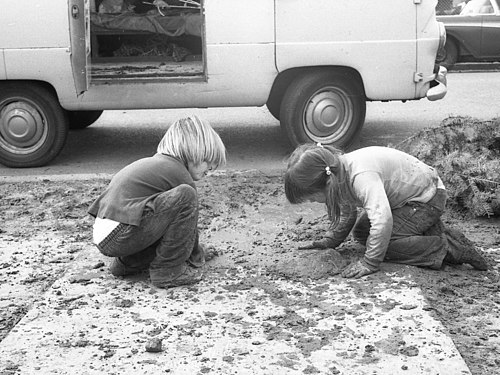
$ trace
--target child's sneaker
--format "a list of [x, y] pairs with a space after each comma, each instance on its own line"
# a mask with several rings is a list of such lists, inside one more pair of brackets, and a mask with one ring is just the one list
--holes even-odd
[[167, 288], [194, 284], [202, 280], [204, 272], [203, 267], [197, 268], [192, 267], [187, 265], [183, 265], [184, 271], [174, 273], [172, 269], [168, 268], [169, 269], [162, 268], [150, 267], [150, 277], [151, 283], [155, 286], [159, 288]]
[[199, 268], [204, 266], [206, 262], [205, 258], [205, 246], [201, 244], [198, 244], [193, 251], [187, 261], [189, 265], [193, 266], [191, 267]]
[[138, 274], [142, 272], [147, 269], [147, 265], [142, 267], [140, 266], [130, 266], [126, 265], [120, 257], [114, 257], [109, 267], [110, 272], [115, 276], [126, 276], [131, 275]]

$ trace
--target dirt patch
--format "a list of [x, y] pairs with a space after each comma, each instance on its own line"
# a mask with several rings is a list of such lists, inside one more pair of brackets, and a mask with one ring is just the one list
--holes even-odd
[[[267, 333], [269, 339], [291, 334], [300, 335], [300, 330], [313, 324], [293, 314], [298, 299], [283, 294], [269, 280], [276, 277], [298, 280], [335, 280], [340, 269], [364, 250], [349, 240], [336, 250], [324, 251], [299, 251], [296, 247], [301, 243], [321, 236], [328, 224], [324, 207], [314, 204], [291, 206], [285, 201], [281, 177], [266, 175], [256, 172], [214, 174], [198, 185], [201, 211], [200, 218], [201, 239], [219, 255], [209, 263], [209, 271], [220, 276], [243, 271], [254, 273], [258, 269], [261, 274], [224, 287], [228, 295], [257, 285], [291, 311], [283, 316], [276, 316]], [[0, 262], [0, 339], [4, 338], [17, 322], [67, 268], [82, 249], [90, 247], [92, 219], [86, 214], [87, 208], [108, 183], [104, 180], [67, 182], [47, 181], [23, 183], [6, 183], [0, 186], [1, 257]], [[429, 301], [429, 307], [446, 328], [474, 375], [488, 375], [499, 371], [500, 335], [500, 283], [499, 279], [500, 247], [500, 223], [497, 217], [464, 220], [460, 214], [452, 213], [445, 217], [447, 223], [459, 227], [479, 246], [483, 249], [491, 267], [489, 272], [477, 272], [466, 266], [446, 267], [442, 272], [384, 263], [382, 271], [352, 284], [359, 295], [369, 295], [388, 279], [388, 274], [402, 276], [411, 273]], [[329, 331], [314, 337], [304, 335], [301, 345], [305, 354], [314, 350], [336, 333]], [[411, 356], [415, 350], [396, 340], [392, 346], [388, 342], [372, 344], [390, 350], [404, 350]], [[321, 306], [321, 288], [313, 288], [307, 302]], [[104, 268], [102, 262], [96, 261], [87, 274], [98, 273]], [[387, 311], [395, 307], [385, 300], [383, 308]], [[325, 314], [356, 313], [341, 311], [324, 311]], [[85, 278], [74, 282], [85, 284]], [[364, 310], [370, 306], [359, 306]], [[124, 295], [120, 303], [127, 299]]]

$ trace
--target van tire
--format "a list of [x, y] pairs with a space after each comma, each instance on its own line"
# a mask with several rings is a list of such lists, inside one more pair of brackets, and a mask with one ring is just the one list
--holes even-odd
[[84, 129], [96, 122], [99, 119], [103, 112], [102, 110], [97, 110], [95, 111], [67, 111], [69, 122], [69, 129], [75, 130], [79, 130]]
[[68, 132], [68, 118], [65, 110], [61, 107], [55, 94], [52, 90], [39, 84], [19, 82], [10, 82], [0, 85], [0, 163], [10, 167], [37, 167], [45, 165], [54, 159], [60, 152], [64, 146]]
[[366, 101], [363, 86], [361, 80], [357, 74], [347, 69], [326, 70], [326, 69], [310, 71], [295, 79], [290, 85], [284, 95], [280, 111], [281, 124], [294, 148], [300, 144], [313, 142], [331, 145], [344, 149], [353, 143], [363, 126], [366, 112]]

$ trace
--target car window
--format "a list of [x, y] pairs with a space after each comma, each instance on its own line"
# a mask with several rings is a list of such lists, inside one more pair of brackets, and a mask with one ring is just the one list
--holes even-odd
[[494, 9], [492, 5], [490, 0], [470, 0], [465, 6], [461, 12], [460, 15], [474, 15], [489, 14], [494, 13]]

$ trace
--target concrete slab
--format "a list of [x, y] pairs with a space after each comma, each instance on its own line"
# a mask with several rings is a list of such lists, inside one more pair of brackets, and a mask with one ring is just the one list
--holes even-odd
[[[162, 290], [150, 286], [146, 275], [125, 279], [111, 277], [103, 263], [108, 260], [101, 258], [91, 246], [83, 250], [61, 278], [57, 280], [19, 323], [0, 344], [0, 369], [2, 374], [314, 374], [382, 375], [401, 374], [470, 374], [469, 370], [441, 324], [433, 318], [419, 289], [410, 277], [402, 278], [387, 272], [387, 277], [364, 293], [359, 292], [363, 280], [346, 280], [336, 277], [317, 280], [295, 280], [270, 273], [263, 269], [229, 266], [217, 260], [208, 264], [206, 279], [196, 286]], [[146, 346], [154, 338], [162, 341], [161, 352], [147, 352]]]

